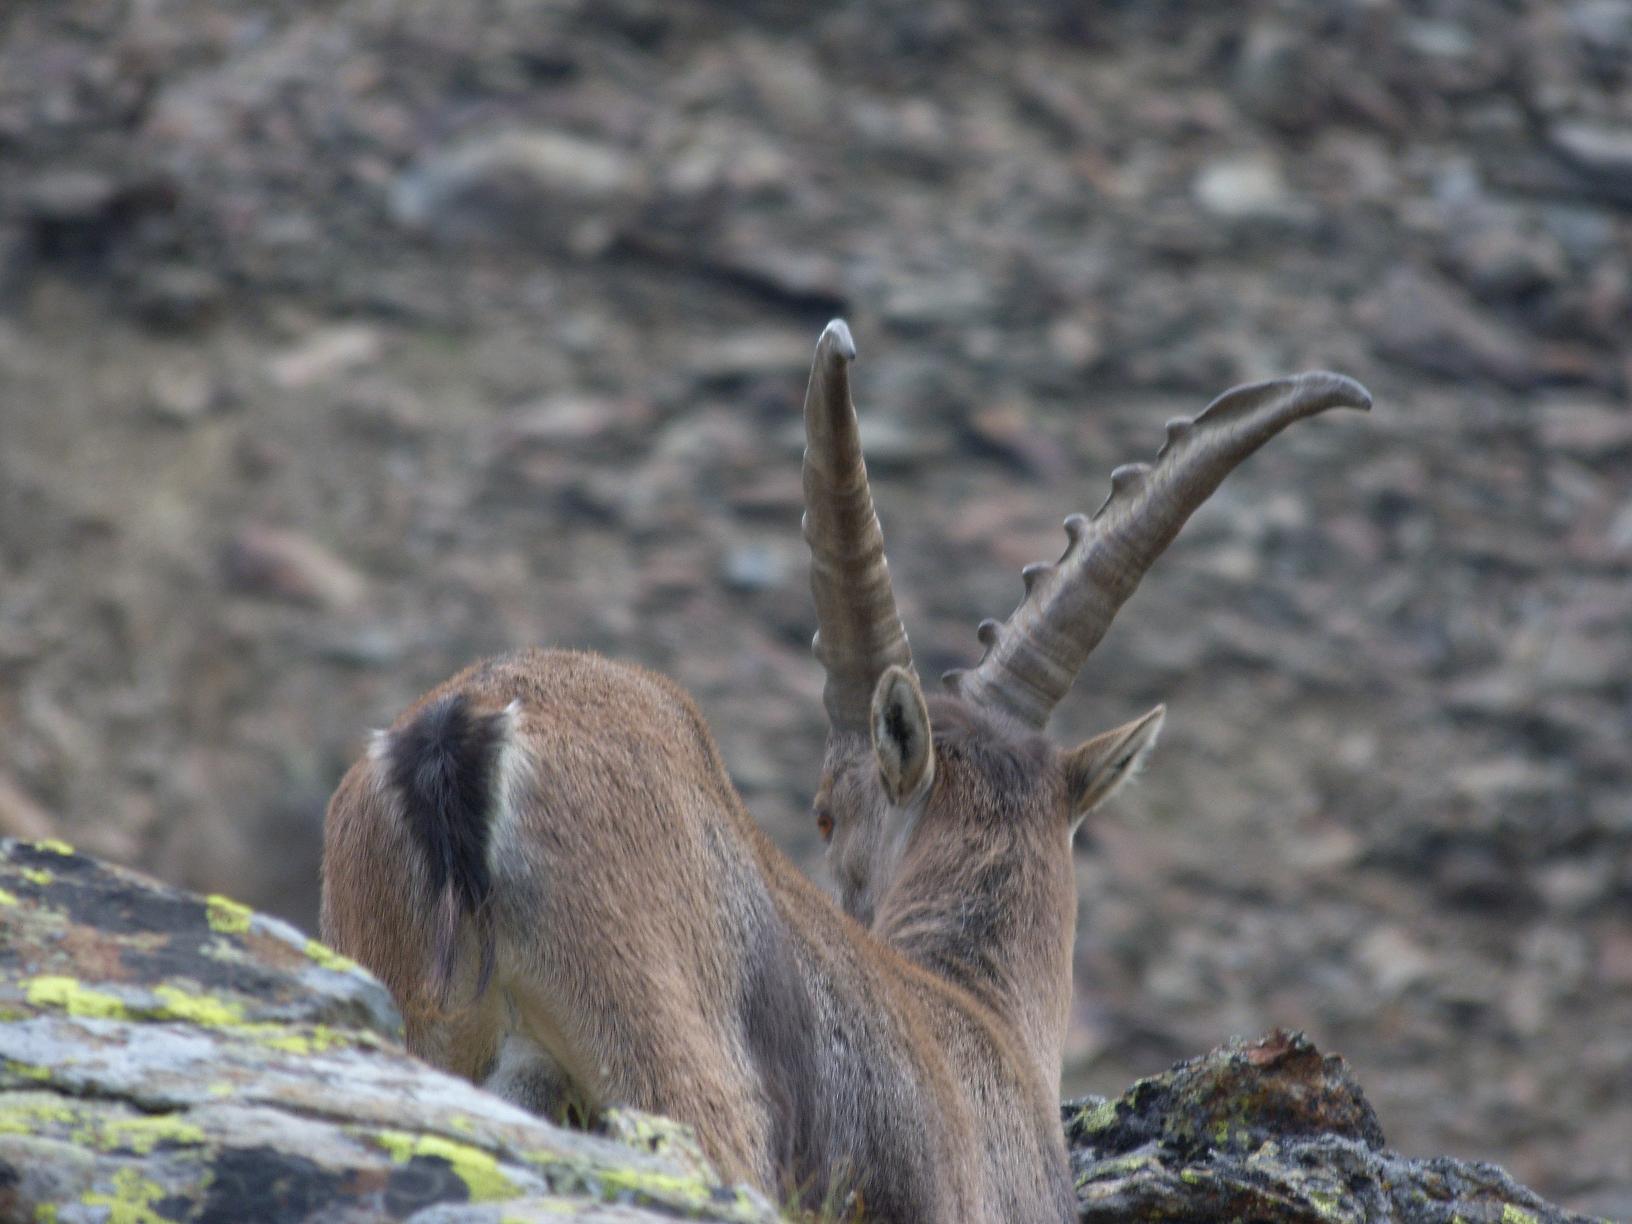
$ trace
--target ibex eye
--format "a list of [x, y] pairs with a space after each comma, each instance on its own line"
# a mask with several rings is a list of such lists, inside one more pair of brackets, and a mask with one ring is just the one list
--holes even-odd
[[820, 835], [825, 842], [830, 840], [834, 826], [834, 822], [830, 812], [825, 809], [820, 809], [817, 813], [817, 826]]

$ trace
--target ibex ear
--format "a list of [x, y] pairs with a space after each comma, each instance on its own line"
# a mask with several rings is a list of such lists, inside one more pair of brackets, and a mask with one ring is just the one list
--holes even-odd
[[872, 696], [870, 721], [874, 749], [885, 791], [893, 804], [900, 806], [927, 789], [933, 779], [934, 764], [930, 722], [926, 704], [918, 681], [911, 671], [893, 664], [880, 677]]
[[1165, 717], [1165, 706], [1158, 706], [1147, 714], [1122, 726], [1092, 738], [1066, 754], [1065, 765], [1073, 831], [1085, 815], [1108, 798], [1127, 780], [1137, 773], [1156, 741]]

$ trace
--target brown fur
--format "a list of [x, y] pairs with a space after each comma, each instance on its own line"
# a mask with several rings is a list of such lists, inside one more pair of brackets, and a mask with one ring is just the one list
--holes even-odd
[[1072, 1190], [1057, 1112], [1060, 1051], [1069, 1003], [1075, 899], [1069, 842], [1074, 812], [1063, 757], [1040, 737], [1001, 726], [947, 698], [920, 709], [934, 711], [932, 782], [902, 810], [885, 799], [875, 748], [857, 735], [831, 744], [819, 801], [835, 814], [832, 854], [850, 906], [873, 930], [842, 912], [771, 844], [740, 805], [707, 728], [686, 693], [661, 676], [584, 653], [532, 651], [468, 668], [405, 712], [389, 734], [400, 734], [431, 701], [460, 692], [474, 712], [510, 719], [494, 771], [489, 854], [496, 953], [490, 988], [477, 995], [480, 958], [471, 922], [462, 927], [455, 1011], [436, 1002], [436, 905], [377, 752], [354, 765], [331, 802], [326, 829], [322, 925], [326, 941], [378, 973], [402, 1006], [413, 1052], [546, 1113], [627, 1103], [689, 1122], [722, 1171], [784, 1200], [792, 1188], [811, 1206], [849, 1199], [869, 1219], [909, 1221], [1070, 1220]]

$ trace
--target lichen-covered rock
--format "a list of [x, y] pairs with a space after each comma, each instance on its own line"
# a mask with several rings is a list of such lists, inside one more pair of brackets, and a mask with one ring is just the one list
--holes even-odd
[[384, 989], [365, 972], [284, 924], [219, 897], [201, 898], [96, 862], [59, 843], [0, 842], [0, 1221], [271, 1221], [408, 1219], [445, 1224], [569, 1218], [628, 1221], [685, 1217], [726, 1221], [775, 1220], [773, 1208], [755, 1193], [722, 1186], [681, 1129], [660, 1119], [614, 1115], [605, 1138], [562, 1130], [406, 1056], [399, 1042], [399, 1020]]
[[1119, 1099], [1087, 1098], [1062, 1107], [1079, 1199], [1080, 1221], [1159, 1220], [1178, 1223], [1246, 1220], [1296, 1224], [1362, 1224], [1392, 1220], [1412, 1224], [1556, 1224], [1587, 1219], [1550, 1206], [1493, 1165], [1444, 1159], [1407, 1160], [1385, 1150], [1381, 1125], [1340, 1057], [1324, 1056], [1302, 1035], [1278, 1031], [1256, 1042], [1234, 1042], [1136, 1084]]

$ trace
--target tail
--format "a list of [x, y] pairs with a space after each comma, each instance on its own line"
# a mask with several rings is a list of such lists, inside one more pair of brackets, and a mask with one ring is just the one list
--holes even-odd
[[437, 907], [431, 992], [439, 1007], [447, 1005], [452, 986], [461, 924], [467, 918], [474, 924], [481, 953], [475, 998], [485, 992], [494, 967], [495, 943], [488, 850], [498, 759], [507, 732], [505, 715], [472, 712], [465, 694], [455, 693], [432, 702], [406, 726], [391, 733], [383, 752], [389, 783], [400, 797], [409, 833], [419, 849]]

